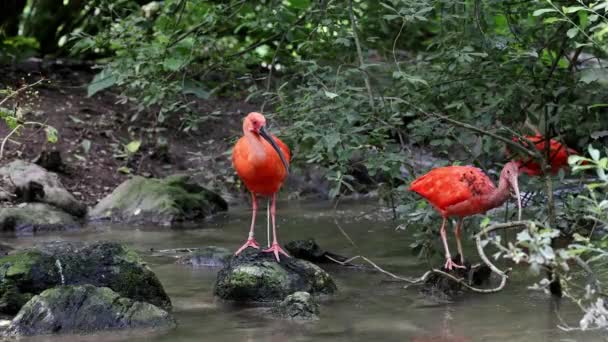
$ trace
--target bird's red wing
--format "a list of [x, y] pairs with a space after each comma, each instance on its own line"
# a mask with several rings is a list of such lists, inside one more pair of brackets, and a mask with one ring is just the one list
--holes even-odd
[[491, 181], [480, 169], [469, 166], [449, 166], [434, 169], [417, 179], [411, 184], [410, 189], [425, 198], [435, 207], [442, 210], [450, 206], [480, 195], [486, 194], [494, 190], [495, 186]]

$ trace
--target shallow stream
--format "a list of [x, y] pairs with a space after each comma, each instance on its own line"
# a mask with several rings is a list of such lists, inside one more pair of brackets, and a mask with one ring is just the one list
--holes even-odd
[[[261, 308], [237, 306], [222, 302], [212, 295], [217, 268], [199, 268], [175, 264], [173, 258], [153, 256], [152, 250], [216, 245], [235, 250], [245, 241], [250, 219], [247, 208], [236, 208], [226, 215], [206, 222], [196, 229], [170, 229], [157, 227], [93, 226], [82, 231], [57, 233], [24, 237], [3, 237], [4, 242], [17, 247], [27, 247], [41, 241], [58, 240], [109, 240], [123, 242], [139, 251], [160, 279], [172, 300], [178, 328], [167, 331], [111, 332], [90, 336], [35, 337], [22, 341], [172, 341], [367, 341], [608, 341], [598, 333], [563, 332], [556, 327], [560, 322], [556, 314], [557, 307], [562, 318], [575, 324], [581, 315], [573, 305], [565, 301], [557, 303], [544, 293], [528, 290], [527, 286], [537, 279], [522, 268], [517, 270], [503, 292], [489, 295], [468, 294], [453, 304], [436, 304], [419, 295], [416, 286], [404, 289], [402, 283], [395, 282], [380, 273], [345, 268], [337, 265], [323, 266], [334, 278], [340, 290], [336, 296], [321, 301], [321, 320], [306, 323], [275, 320], [265, 316]], [[371, 209], [367, 206], [347, 206], [346, 215], [339, 221], [342, 227], [358, 245], [358, 251], [347, 242], [334, 223], [333, 210], [329, 204], [305, 204], [293, 203], [279, 205], [279, 240], [283, 243], [296, 239], [314, 237], [324, 249], [347, 256], [363, 254], [389, 270], [408, 276], [420, 276], [428, 266], [409, 252], [408, 245], [414, 240], [407, 231], [394, 231], [395, 223], [348, 219]], [[257, 237], [259, 242], [265, 241], [265, 213], [261, 212], [258, 219]], [[465, 252], [474, 255], [473, 246], [465, 246]]]

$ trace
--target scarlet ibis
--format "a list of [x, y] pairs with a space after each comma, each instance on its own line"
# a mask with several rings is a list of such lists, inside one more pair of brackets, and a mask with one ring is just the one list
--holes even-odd
[[521, 203], [518, 186], [519, 164], [514, 161], [505, 164], [501, 172], [497, 189], [488, 177], [480, 169], [470, 166], [451, 166], [436, 168], [415, 180], [411, 185], [409, 190], [416, 192], [430, 202], [443, 218], [440, 233], [445, 251], [446, 262], [444, 267], [450, 271], [452, 267], [465, 268], [453, 262], [450, 254], [446, 236], [446, 224], [449, 217], [458, 217], [459, 219], [454, 232], [461, 261], [464, 265], [464, 260], [460, 238], [460, 231], [465, 217], [485, 212], [490, 209], [500, 206], [510, 197], [510, 190], [514, 191], [517, 201], [519, 213], [521, 219]]
[[280, 261], [279, 254], [289, 256], [280, 246], [277, 239], [275, 219], [277, 194], [289, 172], [290, 154], [289, 148], [279, 139], [266, 131], [266, 119], [261, 113], [253, 112], [247, 115], [243, 122], [243, 135], [234, 146], [232, 157], [233, 165], [237, 173], [251, 194], [252, 198], [252, 219], [248, 238], [244, 245], [237, 250], [235, 256], [248, 247], [259, 249], [259, 245], [254, 237], [255, 221], [258, 207], [257, 202], [257, 196], [269, 197], [272, 204], [268, 207], [272, 218], [273, 242], [264, 252], [274, 253], [276, 260]]
[[[560, 169], [568, 166], [568, 159], [569, 155], [574, 155], [579, 153], [554, 139], [549, 139], [549, 151], [551, 170], [551, 174], [556, 174]], [[539, 164], [531, 159], [523, 160], [518, 159], [520, 166], [520, 172], [526, 173], [530, 176], [537, 176], [543, 173]], [[539, 134], [532, 136], [526, 136], [525, 138], [536, 146], [534, 147], [543, 154], [545, 153], [546, 145], [548, 139]], [[515, 136], [512, 141], [520, 141]], [[523, 144], [526, 145], [525, 141]]]

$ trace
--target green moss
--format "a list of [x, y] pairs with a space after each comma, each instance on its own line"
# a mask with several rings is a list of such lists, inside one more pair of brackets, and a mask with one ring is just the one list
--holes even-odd
[[242, 266], [235, 269], [229, 279], [230, 286], [236, 288], [248, 288], [255, 287], [260, 279], [262, 275], [259, 268], [250, 266]]
[[31, 273], [33, 266], [40, 262], [40, 260], [42, 257], [41, 253], [37, 251], [27, 251], [23, 252], [6, 256], [0, 259], [0, 264], [1, 274], [2, 278], [20, 278], [25, 276]]
[[264, 267], [264, 280], [270, 287], [275, 288], [282, 288], [288, 286], [289, 282], [289, 278], [285, 270], [280, 267], [276, 262], [263, 262], [262, 264]]
[[121, 257], [124, 261], [132, 263], [141, 264], [142, 264], [142, 260], [138, 253], [133, 249], [129, 247], [125, 246], [122, 246], [124, 252], [122, 256]]

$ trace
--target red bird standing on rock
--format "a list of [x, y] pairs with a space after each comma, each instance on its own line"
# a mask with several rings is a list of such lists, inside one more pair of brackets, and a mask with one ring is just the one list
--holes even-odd
[[268, 208], [272, 217], [273, 239], [272, 245], [262, 252], [274, 253], [276, 260], [280, 261], [279, 254], [288, 255], [280, 246], [277, 239], [275, 219], [276, 207], [276, 195], [287, 176], [289, 172], [290, 152], [288, 147], [279, 139], [267, 133], [266, 128], [266, 119], [261, 113], [253, 112], [248, 114], [243, 123], [243, 136], [239, 139], [234, 147], [232, 157], [234, 168], [252, 196], [252, 218], [249, 236], [245, 244], [236, 251], [235, 256], [248, 247], [259, 249], [259, 245], [254, 237], [255, 222], [257, 211], [257, 196], [271, 197], [271, 204]]
[[[549, 150], [551, 169], [551, 174], [556, 174], [561, 168], [568, 167], [568, 156], [577, 154], [579, 153], [554, 139], [549, 139]], [[530, 176], [538, 176], [543, 174], [543, 173], [539, 164], [531, 159], [525, 160], [518, 160], [520, 167], [520, 172], [526, 173]], [[534, 144], [536, 149], [544, 155], [548, 139], [539, 134], [532, 136], [525, 136], [524, 138]], [[514, 136], [513, 141], [517, 142], [520, 140]], [[522, 142], [526, 146], [526, 141]]]
[[519, 166], [518, 162], [512, 161], [504, 165], [499, 178], [498, 189], [492, 182], [480, 169], [469, 166], [451, 166], [436, 168], [415, 180], [411, 185], [409, 190], [416, 192], [430, 202], [443, 218], [443, 222], [440, 231], [445, 251], [446, 262], [444, 267], [451, 271], [453, 267], [465, 268], [453, 262], [450, 254], [446, 236], [446, 224], [449, 217], [458, 217], [459, 220], [454, 232], [456, 237], [458, 250], [463, 265], [464, 259], [460, 238], [460, 231], [465, 217], [485, 212], [490, 209], [500, 206], [511, 196], [510, 190], [515, 191], [519, 212], [519, 216], [521, 220], [521, 203], [518, 185]]

